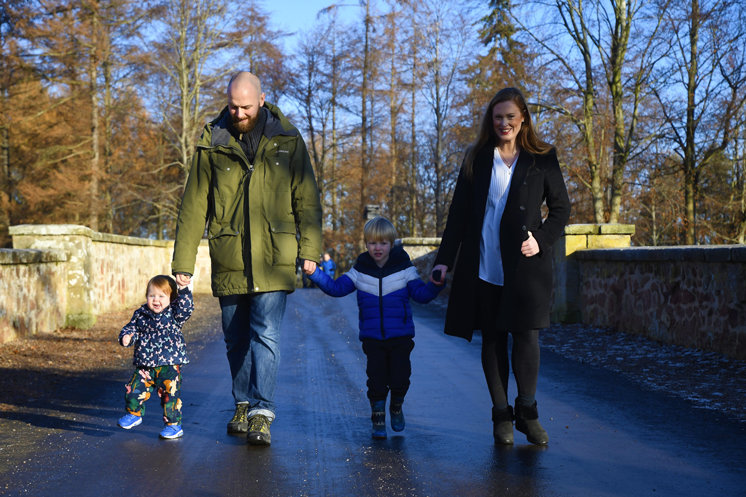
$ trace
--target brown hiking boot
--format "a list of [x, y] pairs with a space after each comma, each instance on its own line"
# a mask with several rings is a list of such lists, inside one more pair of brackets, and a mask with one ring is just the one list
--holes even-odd
[[250, 445], [269, 446], [271, 442], [270, 426], [271, 422], [265, 415], [258, 414], [249, 418], [247, 441]]
[[234, 416], [229, 422], [227, 426], [227, 432], [229, 433], [238, 434], [247, 433], [248, 429], [248, 424], [247, 413], [250, 405], [242, 402], [241, 404], [236, 404]]

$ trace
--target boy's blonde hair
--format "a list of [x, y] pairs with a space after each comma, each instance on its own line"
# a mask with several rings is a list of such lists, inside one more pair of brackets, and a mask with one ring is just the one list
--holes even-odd
[[160, 290], [169, 295], [170, 302], [173, 302], [178, 296], [178, 291], [176, 283], [172, 277], [165, 275], [158, 275], [150, 279], [146, 288], [146, 299], [151, 287], [152, 286]]
[[393, 224], [386, 218], [379, 216], [366, 222], [364, 229], [364, 239], [366, 243], [373, 241], [388, 241], [393, 245], [397, 236], [396, 230]]

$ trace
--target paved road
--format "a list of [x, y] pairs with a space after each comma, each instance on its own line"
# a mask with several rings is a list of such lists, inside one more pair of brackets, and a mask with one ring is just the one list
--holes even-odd
[[[746, 496], [746, 426], [662, 394], [651, 393], [614, 374], [543, 351], [538, 398], [542, 420], [551, 438], [547, 449], [532, 446], [517, 432], [515, 447], [495, 447], [491, 434], [490, 406], [479, 363], [479, 339], [471, 343], [442, 335], [442, 312], [422, 305], [415, 308], [417, 333], [411, 389], [405, 407], [407, 430], [384, 441], [372, 441], [369, 430], [369, 408], [365, 395], [364, 357], [357, 339], [357, 312], [354, 296], [333, 300], [313, 288], [292, 293], [283, 327], [282, 371], [277, 394], [278, 417], [272, 428], [273, 444], [268, 448], [247, 447], [242, 437], [227, 435], [224, 428], [233, 411], [223, 341], [217, 339], [207, 345], [184, 372], [184, 438], [170, 442], [157, 439], [161, 427], [156, 400], [152, 399], [143, 424], [127, 433], [114, 425], [121, 409], [119, 390], [97, 396], [102, 405], [80, 412], [75, 421], [62, 424], [63, 431], [48, 438], [35, 455], [16, 468], [0, 471], [0, 495], [46, 496], [456, 496], [594, 496]], [[123, 370], [121, 379], [111, 383], [118, 390], [128, 374]]]

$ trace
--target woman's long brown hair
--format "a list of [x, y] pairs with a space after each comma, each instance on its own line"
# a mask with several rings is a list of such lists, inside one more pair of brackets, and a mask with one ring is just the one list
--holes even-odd
[[545, 154], [551, 150], [552, 146], [538, 138], [531, 120], [531, 116], [522, 93], [516, 88], [509, 87], [499, 90], [488, 104], [480, 124], [477, 139], [468, 147], [464, 163], [464, 172], [468, 178], [472, 178], [474, 161], [478, 153], [486, 147], [492, 148], [497, 145], [498, 141], [493, 124], [492, 114], [494, 106], [502, 102], [511, 101], [520, 109], [523, 120], [521, 128], [516, 139], [519, 148], [538, 155]]

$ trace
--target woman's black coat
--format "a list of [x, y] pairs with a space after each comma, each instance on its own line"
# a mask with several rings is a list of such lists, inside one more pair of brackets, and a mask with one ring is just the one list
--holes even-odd
[[[549, 327], [552, 287], [552, 259], [551, 246], [562, 234], [570, 213], [570, 203], [555, 150], [543, 155], [535, 155], [521, 149], [512, 178], [505, 208], [500, 225], [501, 254], [505, 277], [498, 319], [499, 329], [515, 331]], [[434, 265], [443, 264], [454, 271], [445, 324], [445, 333], [471, 340], [474, 329], [481, 328], [477, 311], [477, 298], [481, 232], [490, 184], [493, 161], [493, 147], [485, 147], [475, 158], [472, 179], [467, 178], [462, 168], [458, 178], [441, 244]], [[540, 249], [540, 253], [532, 257], [524, 257], [520, 251], [521, 244], [528, 236], [530, 230]], [[543, 223], [541, 208], [545, 200], [549, 213]]]

